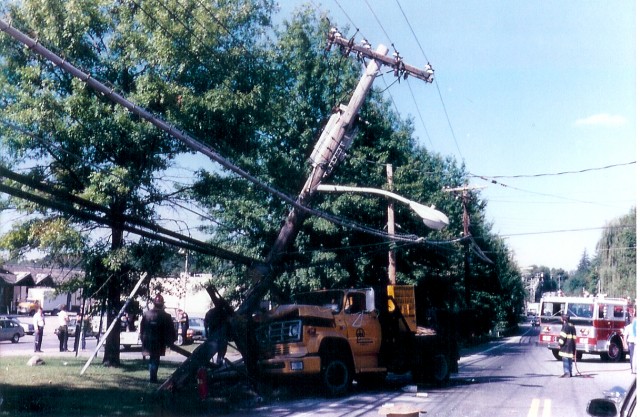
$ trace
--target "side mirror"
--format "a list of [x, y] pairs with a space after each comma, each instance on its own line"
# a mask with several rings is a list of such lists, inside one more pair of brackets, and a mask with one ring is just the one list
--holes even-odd
[[618, 412], [616, 405], [612, 400], [606, 399], [594, 399], [589, 402], [587, 409], [587, 413], [592, 416], [605, 417], [613, 417], [617, 416]]

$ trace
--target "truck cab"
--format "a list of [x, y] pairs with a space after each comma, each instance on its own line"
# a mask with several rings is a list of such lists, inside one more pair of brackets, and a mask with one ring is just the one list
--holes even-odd
[[286, 378], [295, 376], [305, 378], [318, 377], [329, 395], [340, 395], [348, 390], [354, 379], [360, 383], [383, 380], [388, 372], [402, 373], [412, 371], [416, 378], [436, 375], [438, 380], [446, 380], [451, 372], [457, 371], [457, 350], [453, 356], [443, 352], [447, 345], [433, 332], [417, 332], [415, 324], [415, 300], [411, 297], [406, 297], [410, 302], [396, 300], [390, 293], [400, 298], [400, 288], [409, 286], [396, 286], [395, 291], [389, 290], [384, 308], [377, 308], [375, 294], [373, 288], [325, 290], [299, 294], [293, 297], [290, 304], [281, 305], [265, 313], [255, 316], [256, 336], [258, 347], [258, 371], [264, 376]]

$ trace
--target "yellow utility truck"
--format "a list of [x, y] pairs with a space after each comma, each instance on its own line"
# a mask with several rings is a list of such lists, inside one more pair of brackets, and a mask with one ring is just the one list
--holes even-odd
[[300, 376], [318, 378], [329, 395], [341, 395], [348, 391], [354, 379], [360, 384], [382, 381], [388, 372], [399, 374], [411, 372], [415, 382], [429, 382], [442, 383], [448, 380], [450, 374], [458, 371], [459, 355], [454, 335], [447, 332], [439, 331], [436, 326], [422, 327], [416, 324], [415, 294], [413, 286], [389, 285], [382, 296], [377, 296], [372, 288], [323, 290], [295, 295], [291, 304], [281, 305], [267, 312], [255, 315], [258, 350], [258, 370], [262, 376], [285, 378]]

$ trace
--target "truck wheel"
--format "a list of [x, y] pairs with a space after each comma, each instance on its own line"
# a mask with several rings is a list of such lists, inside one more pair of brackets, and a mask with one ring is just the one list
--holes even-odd
[[433, 365], [432, 376], [434, 381], [439, 384], [445, 383], [449, 378], [450, 374], [447, 359], [444, 354], [439, 354], [434, 356], [432, 360], [432, 367]]
[[624, 354], [622, 347], [620, 343], [617, 339], [615, 339], [610, 342], [607, 353], [607, 358], [612, 361], [619, 361], [623, 360]]
[[562, 358], [559, 354], [559, 350], [557, 349], [552, 349], [552, 353], [556, 360], [562, 360]]
[[327, 363], [322, 368], [322, 375], [321, 373], [322, 383], [330, 396], [340, 396], [346, 394], [352, 385], [353, 377], [351, 370], [345, 361], [340, 358], [328, 359]]
[[421, 383], [430, 382], [438, 384], [443, 384], [447, 382], [450, 376], [450, 372], [448, 362], [446, 356], [443, 354], [437, 354], [428, 360], [419, 360], [412, 372], [412, 378], [415, 383]]
[[18, 343], [20, 338], [20, 335], [21, 334], [17, 333], [16, 334], [15, 333], [11, 339], [11, 342], [14, 343]]

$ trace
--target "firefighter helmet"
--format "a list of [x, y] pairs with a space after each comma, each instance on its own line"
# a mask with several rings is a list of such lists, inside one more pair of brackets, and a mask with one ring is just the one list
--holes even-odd
[[157, 294], [153, 301], [153, 304], [160, 307], [164, 305], [164, 299], [162, 295], [161, 294]]

